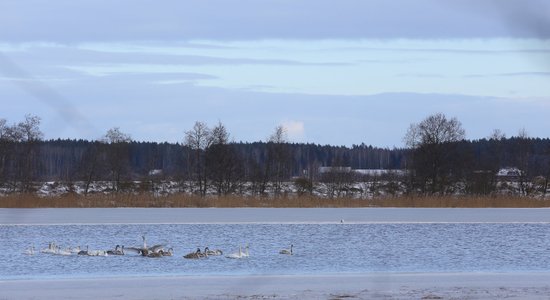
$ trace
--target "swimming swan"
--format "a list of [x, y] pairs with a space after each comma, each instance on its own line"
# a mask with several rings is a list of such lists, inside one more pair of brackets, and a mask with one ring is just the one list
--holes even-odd
[[236, 259], [240, 259], [245, 257], [249, 257], [248, 248], [249, 248], [248, 244], [245, 248], [245, 252], [242, 251], [242, 247], [240, 245], [239, 248], [239, 252], [230, 254], [225, 257], [227, 258]]
[[189, 259], [199, 259], [205, 257], [207, 257], [207, 255], [202, 253], [201, 252], [200, 248], [196, 248], [198, 249], [194, 252], [189, 253], [183, 256], [184, 258]]
[[291, 243], [290, 248], [291, 249], [283, 249], [279, 251], [279, 254], [289, 255], [293, 255], [293, 246]]
[[115, 249], [113, 250], [108, 250], [107, 253], [109, 255], [124, 255], [124, 246], [116, 245]]
[[34, 245], [31, 245], [31, 247], [27, 248], [23, 253], [27, 255], [33, 255], [35, 254], [35, 250]]
[[88, 255], [88, 246], [86, 246], [86, 250], [82, 250], [77, 253], [79, 255]]
[[55, 254], [57, 250], [57, 246], [56, 246], [55, 242], [51, 242], [48, 244], [48, 248], [43, 249], [39, 252], [44, 253], [51, 254]]
[[143, 246], [141, 247], [128, 247], [124, 249], [128, 250], [133, 251], [143, 256], [147, 256], [151, 253], [156, 253], [163, 249], [164, 245], [158, 244], [148, 248], [147, 244], [146, 239], [144, 235], [142, 235], [143, 242]]
[[211, 250], [207, 247], [206, 247], [204, 251], [208, 256], [218, 256], [223, 255], [223, 252], [220, 250], [219, 249]]
[[162, 248], [159, 252], [160, 253], [164, 256], [173, 256], [173, 248], [170, 248], [166, 251], [165, 252]]

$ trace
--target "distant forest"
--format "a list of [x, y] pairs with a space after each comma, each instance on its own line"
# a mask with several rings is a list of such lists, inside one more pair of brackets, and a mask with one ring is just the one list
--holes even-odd
[[[195, 182], [195, 193], [205, 195], [208, 188], [215, 187], [219, 194], [234, 193], [243, 182], [253, 183], [255, 193], [264, 194], [268, 188], [275, 191], [282, 182], [297, 181], [307, 192], [315, 182], [367, 180], [359, 175], [341, 174], [344, 168], [333, 168], [331, 172], [320, 173], [320, 167], [347, 167], [361, 169], [408, 170], [401, 173], [401, 178], [386, 178], [402, 182], [407, 193], [449, 194], [456, 190], [456, 185], [461, 185], [463, 190], [472, 194], [490, 194], [495, 190], [497, 182], [496, 176], [500, 168], [513, 167], [519, 171], [516, 179], [522, 186], [522, 193], [528, 194], [531, 183], [536, 181], [543, 185], [546, 192], [550, 175], [550, 139], [533, 138], [522, 136], [508, 138], [497, 134], [490, 138], [478, 140], [465, 140], [459, 124], [439, 114], [430, 117], [418, 124], [412, 124], [407, 135], [408, 147], [391, 149], [374, 147], [363, 144], [350, 147], [295, 143], [286, 141], [283, 128], [277, 127], [267, 142], [237, 143], [229, 141], [229, 134], [221, 122], [212, 128], [199, 121], [187, 132], [182, 143], [136, 142], [117, 128], [110, 129], [101, 141], [73, 140], [43, 140], [39, 125], [41, 119], [28, 115], [25, 120], [10, 127], [0, 118], [0, 186], [22, 192], [30, 191], [33, 182], [51, 181], [74, 182], [112, 181], [114, 191], [123, 190], [124, 182], [137, 181], [166, 180]], [[450, 125], [445, 132], [430, 132], [433, 128], [442, 129], [441, 125]], [[429, 128], [430, 122], [441, 123]], [[447, 134], [454, 130], [453, 135]]]

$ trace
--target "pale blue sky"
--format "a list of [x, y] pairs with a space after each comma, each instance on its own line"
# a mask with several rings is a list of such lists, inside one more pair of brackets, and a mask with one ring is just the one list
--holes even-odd
[[266, 140], [275, 126], [282, 124], [287, 128], [291, 141], [341, 145], [365, 143], [383, 147], [402, 146], [402, 138], [409, 124], [438, 111], [462, 120], [469, 139], [486, 137], [497, 127], [511, 137], [524, 127], [531, 136], [547, 137], [550, 124], [550, 46], [550, 4], [542, 0], [464, 0], [290, 1], [70, 1], [21, 0], [0, 2], [0, 117], [16, 123], [27, 113], [40, 115], [47, 138], [97, 138], [116, 125], [137, 140], [182, 142], [184, 133], [198, 120], [213, 124], [219, 121], [225, 123], [236, 141]]

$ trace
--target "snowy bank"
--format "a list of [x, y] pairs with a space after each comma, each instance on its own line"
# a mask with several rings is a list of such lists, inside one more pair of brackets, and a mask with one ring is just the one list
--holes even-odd
[[0, 282], [1, 298], [6, 299], [237, 299], [340, 299], [344, 298], [357, 299], [514, 299], [547, 299], [550, 292], [550, 274], [544, 273], [537, 274], [529, 273], [500, 274], [490, 273], [443, 273], [439, 274], [413, 273], [378, 273], [374, 274], [326, 276], [260, 276], [196, 277], [126, 278], [84, 279], [77, 280], [7, 281]]

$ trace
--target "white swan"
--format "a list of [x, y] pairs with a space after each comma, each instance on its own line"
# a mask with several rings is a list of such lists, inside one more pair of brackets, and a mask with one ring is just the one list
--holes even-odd
[[242, 247], [240, 245], [239, 248], [239, 252], [230, 254], [226, 256], [226, 258], [237, 259], [243, 258], [245, 257], [249, 257], [249, 253], [248, 251], [249, 247], [250, 246], [246, 245], [245, 250], [245, 252], [242, 251]]
[[239, 251], [236, 253], [232, 253], [226, 256], [226, 258], [237, 259], [239, 259], [243, 257], [242, 247], [240, 245], [239, 247]]
[[160, 253], [164, 256], [173, 256], [173, 248], [170, 248], [166, 251], [165, 252], [162, 248], [159, 252]]
[[124, 246], [116, 245], [115, 249], [113, 250], [108, 250], [107, 253], [109, 255], [124, 255]]
[[56, 255], [68, 256], [72, 255], [72, 252], [68, 249], [61, 249], [58, 245], [55, 253], [52, 253]]
[[77, 254], [81, 251], [81, 247], [79, 246], [76, 247], [67, 249], [73, 253]]
[[27, 255], [33, 255], [35, 254], [35, 250], [34, 245], [31, 245], [31, 247], [27, 248], [23, 253]]
[[89, 250], [88, 252], [87, 250], [87, 255], [90, 256], [108, 256], [107, 252], [103, 250]]
[[56, 246], [55, 242], [51, 242], [48, 244], [48, 248], [43, 249], [42, 248], [41, 253], [54, 254], [55, 254], [57, 250], [57, 246]]
[[147, 256], [151, 253], [156, 253], [163, 249], [164, 245], [158, 244], [148, 248], [147, 244], [146, 239], [144, 235], [142, 235], [143, 242], [143, 246], [141, 247], [128, 247], [124, 249], [128, 250], [133, 251], [143, 256]]
[[279, 251], [279, 254], [289, 255], [293, 255], [293, 246], [291, 243], [290, 248], [291, 249], [283, 249]]

